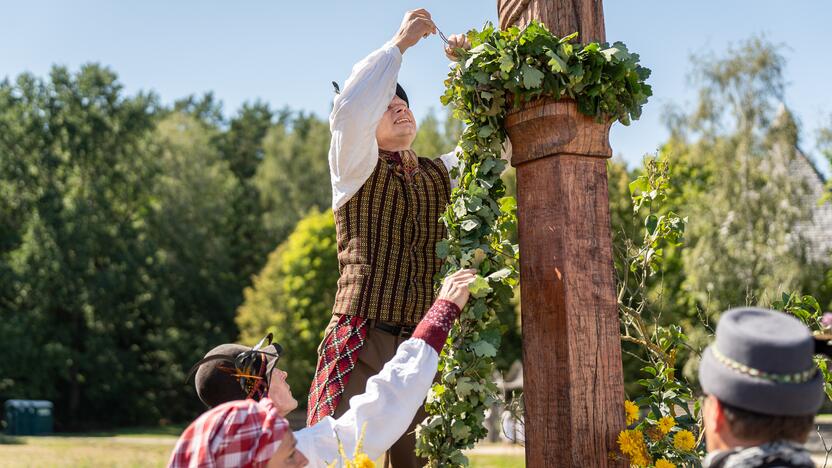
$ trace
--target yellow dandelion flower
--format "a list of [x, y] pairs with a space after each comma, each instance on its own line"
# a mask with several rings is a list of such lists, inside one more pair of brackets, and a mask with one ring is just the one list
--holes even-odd
[[675, 425], [675, 419], [671, 416], [663, 416], [658, 422], [658, 426], [662, 433], [664, 435], [668, 434]]
[[635, 422], [639, 419], [639, 409], [636, 404], [629, 400], [625, 400], [624, 404], [625, 410], [626, 420], [626, 424], [629, 425]]
[[662, 458], [662, 459], [657, 460], [655, 464], [655, 468], [676, 468], [675, 464], [667, 460]]
[[692, 451], [695, 446], [695, 439], [693, 435], [690, 431], [686, 430], [681, 430], [674, 435], [673, 441], [674, 447], [680, 450], [690, 452], [688, 451]]

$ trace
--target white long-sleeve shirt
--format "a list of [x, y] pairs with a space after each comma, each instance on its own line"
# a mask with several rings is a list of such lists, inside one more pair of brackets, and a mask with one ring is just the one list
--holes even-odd
[[351, 458], [364, 427], [363, 451], [373, 460], [377, 459], [397, 441], [406, 430], [425, 399], [437, 371], [438, 357], [454, 321], [460, 311], [458, 306], [447, 300], [437, 300], [420, 322], [410, 339], [400, 344], [394, 357], [386, 363], [380, 372], [367, 380], [365, 392], [349, 399], [349, 410], [339, 418], [326, 417], [310, 427], [295, 433], [298, 449], [308, 458], [310, 467], [322, 467], [339, 459], [338, 440], [342, 443], [346, 454]]
[[339, 418], [325, 417], [314, 425], [296, 432], [297, 449], [309, 459], [309, 467], [322, 468], [339, 459], [338, 440], [342, 443], [346, 454], [351, 458], [363, 427], [367, 427], [363, 441], [363, 451], [374, 461], [396, 442], [407, 429], [418, 409], [422, 405], [431, 386], [436, 372], [438, 361], [438, 352], [422, 339], [412, 338], [399, 345], [397, 352], [378, 374], [368, 379], [365, 393], [351, 397], [349, 410]]
[[[332, 204], [334, 210], [340, 208], [356, 193], [372, 174], [378, 161], [379, 150], [375, 135], [380, 120], [394, 96], [402, 58], [401, 52], [395, 44], [389, 42], [370, 54], [355, 65], [340, 94], [336, 94], [330, 118], [331, 142], [329, 153], [329, 159], [333, 199]], [[455, 151], [439, 157], [448, 170], [457, 165], [458, 160]], [[456, 187], [456, 181], [451, 179], [451, 186]]]

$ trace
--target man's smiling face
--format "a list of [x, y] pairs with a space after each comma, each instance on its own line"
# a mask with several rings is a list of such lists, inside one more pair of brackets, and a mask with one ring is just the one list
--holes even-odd
[[391, 151], [396, 151], [409, 149], [416, 135], [417, 128], [413, 114], [404, 100], [399, 97], [394, 95], [394, 96], [380, 120], [376, 132], [376, 138], [380, 149]]

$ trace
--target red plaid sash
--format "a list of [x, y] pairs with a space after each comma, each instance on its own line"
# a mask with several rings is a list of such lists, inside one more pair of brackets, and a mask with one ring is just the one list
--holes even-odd
[[358, 353], [364, 345], [369, 327], [365, 317], [342, 315], [335, 326], [325, 339], [315, 375], [310, 390], [308, 402], [307, 426], [312, 426], [324, 417], [334, 414], [348, 382], [350, 374], [353, 369], [358, 358]]

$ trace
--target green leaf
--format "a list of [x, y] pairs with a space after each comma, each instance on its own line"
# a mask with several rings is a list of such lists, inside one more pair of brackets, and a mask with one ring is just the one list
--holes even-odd
[[546, 55], [551, 59], [548, 62], [550, 69], [553, 73], [563, 73], [567, 72], [567, 65], [564, 61], [555, 51], [549, 50]]
[[645, 225], [647, 232], [651, 235], [655, 233], [659, 223], [659, 219], [655, 215], [651, 214], [645, 220]]
[[460, 224], [461, 228], [465, 231], [471, 231], [479, 227], [480, 226], [480, 222], [478, 220], [474, 219], [466, 219]]
[[455, 388], [456, 394], [461, 398], [465, 398], [469, 396], [474, 388], [473, 383], [470, 378], [466, 377], [461, 377], [457, 382]]
[[497, 349], [490, 343], [481, 339], [472, 345], [472, 349], [475, 354], [480, 357], [494, 357], [497, 353]]
[[544, 76], [543, 72], [532, 66], [528, 64], [523, 64], [521, 69], [523, 78], [522, 82], [524, 88], [528, 89], [532, 89], [540, 87], [542, 81]]
[[453, 207], [453, 211], [457, 218], [462, 218], [464, 217], [469, 213], [466, 207], [465, 200], [461, 197], [454, 201]]
[[499, 202], [500, 210], [504, 213], [510, 213], [516, 211], [517, 203], [515, 198], [511, 196], [507, 196], [500, 198]]
[[436, 254], [440, 259], [444, 259], [448, 256], [450, 249], [449, 242], [446, 238], [436, 243]]
[[496, 282], [501, 281], [511, 275], [512, 271], [510, 268], [503, 268], [498, 270], [491, 274], [487, 278], [488, 280]]
[[469, 291], [471, 295], [475, 298], [480, 298], [484, 297], [492, 291], [492, 289], [487, 280], [481, 276], [478, 275], [468, 286]]
[[502, 54], [499, 59], [499, 66], [501, 71], [507, 73], [511, 71], [514, 67], [515, 63], [513, 58], [507, 54]]
[[453, 424], [451, 428], [451, 434], [455, 440], [462, 440], [466, 439], [470, 436], [471, 430], [469, 426], [465, 422], [461, 420], [456, 420]]

